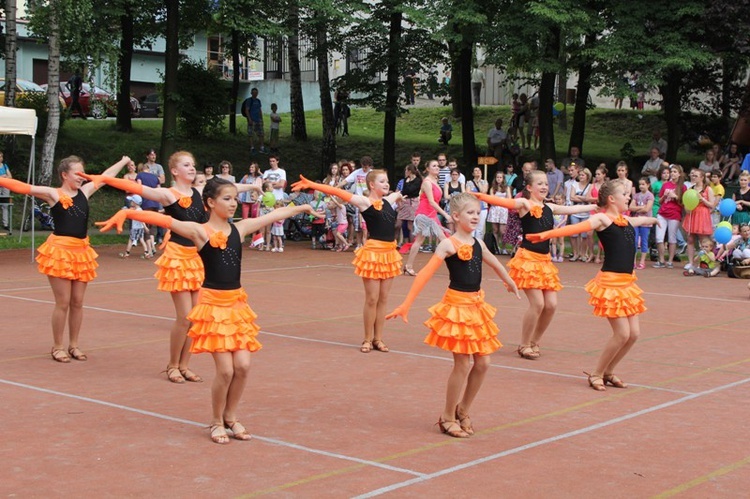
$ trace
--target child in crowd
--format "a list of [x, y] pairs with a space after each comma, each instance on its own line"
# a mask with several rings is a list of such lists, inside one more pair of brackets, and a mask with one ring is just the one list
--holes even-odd
[[[284, 252], [284, 246], [283, 242], [284, 234], [284, 219], [277, 219], [271, 224], [270, 233], [272, 240], [272, 252]], [[277, 200], [274, 206], [274, 210], [279, 209], [284, 207], [285, 203], [281, 200]]]
[[454, 363], [453, 369], [449, 377], [444, 409], [438, 421], [441, 432], [455, 438], [465, 438], [475, 434], [469, 414], [472, 404], [482, 384], [491, 361], [490, 355], [502, 346], [497, 337], [499, 330], [493, 319], [497, 309], [484, 301], [484, 292], [481, 288], [483, 262], [487, 264], [505, 284], [508, 291], [520, 299], [520, 294], [516, 285], [500, 262], [495, 258], [482, 241], [473, 237], [473, 232], [480, 218], [480, 203], [470, 193], [461, 193], [451, 199], [450, 213], [456, 228], [455, 234], [441, 241], [429, 263], [419, 272], [405, 300], [387, 318], [401, 317], [407, 323], [409, 309], [420, 292], [443, 262], [447, 265], [450, 281], [448, 288], [441, 301], [429, 309], [432, 317], [424, 323], [431, 330], [425, 339], [426, 344], [452, 352]]
[[737, 225], [748, 224], [750, 223], [750, 172], [746, 171], [742, 171], [739, 176], [739, 190], [733, 194], [733, 198], [736, 203], [736, 210], [731, 219], [732, 223]]
[[608, 318], [613, 333], [601, 354], [593, 371], [587, 374], [590, 387], [598, 391], [605, 391], [607, 384], [620, 388], [626, 388], [627, 384], [614, 374], [615, 368], [632, 347], [640, 335], [639, 314], [646, 310], [642, 296], [643, 291], [635, 284], [636, 277], [632, 267], [635, 257], [635, 226], [657, 223], [657, 219], [648, 216], [633, 218], [624, 217], [623, 213], [627, 211], [630, 194], [622, 180], [616, 179], [605, 183], [599, 191], [597, 205], [605, 210], [593, 215], [586, 221], [560, 229], [525, 235], [527, 239], [534, 243], [576, 232], [597, 231], [604, 250], [604, 264], [595, 278], [588, 282], [585, 288], [590, 294], [589, 302], [594, 308], [594, 315]]
[[[130, 255], [131, 248], [136, 245], [141, 244], [144, 250], [144, 258], [149, 259], [153, 258], [153, 250], [147, 242], [144, 233], [146, 229], [146, 225], [139, 221], [133, 220], [131, 223], [129, 238], [125, 252], [119, 253], [119, 258], [128, 258]], [[142, 198], [137, 193], [126, 197], [130, 207], [125, 209], [137, 210], [141, 210]]]
[[204, 172], [196, 172], [195, 178], [192, 185], [196, 188], [202, 190], [206, 183], [207, 182], [206, 175]]
[[[489, 209], [486, 221], [490, 223], [492, 228], [492, 232], [497, 246], [498, 254], [506, 255], [510, 254], [505, 248], [504, 238], [507, 227], [509, 211], [506, 207], [492, 205]], [[492, 183], [490, 189], [490, 195], [502, 198], [511, 199], [511, 191], [505, 180], [505, 176], [502, 170], [498, 170]]]
[[[260, 215], [261, 216], [269, 214], [273, 210], [276, 203], [276, 200], [273, 194], [273, 184], [267, 181], [262, 183], [263, 194], [261, 198]], [[261, 227], [262, 236], [265, 246], [261, 245], [258, 249], [261, 251], [271, 251], [272, 247], [271, 225], [266, 225]]]
[[368, 172], [364, 179], [369, 195], [355, 195], [350, 192], [324, 184], [314, 183], [300, 176], [301, 180], [292, 186], [295, 191], [311, 188], [340, 198], [345, 202], [355, 205], [368, 225], [369, 235], [363, 247], [356, 250], [354, 262], [355, 274], [362, 278], [365, 291], [365, 300], [363, 312], [364, 326], [364, 339], [360, 347], [360, 352], [367, 353], [374, 349], [384, 353], [390, 351], [382, 339], [388, 295], [393, 283], [393, 278], [401, 274], [402, 269], [401, 265], [402, 259], [396, 247], [396, 237], [395, 230], [396, 214], [393, 205], [403, 200], [400, 192], [389, 193], [389, 185], [387, 171], [376, 169]]
[[347, 251], [350, 245], [347, 241], [346, 236], [348, 225], [346, 209], [346, 205], [340, 199], [335, 196], [331, 196], [329, 203], [329, 210], [335, 214], [332, 229], [336, 243], [333, 249], [338, 252]]
[[443, 145], [448, 145], [452, 137], [453, 128], [449, 121], [448, 117], [442, 117], [441, 122], [440, 135], [439, 142], [445, 144]]
[[316, 212], [323, 216], [312, 219], [311, 236], [312, 234], [311, 241], [312, 249], [326, 249], [325, 238], [326, 221], [329, 215], [327, 212], [326, 207], [325, 194], [321, 192], [316, 192], [313, 199], [310, 204]]
[[699, 198], [698, 205], [692, 210], [687, 212], [683, 220], [682, 226], [687, 235], [687, 249], [688, 263], [685, 267], [686, 271], [692, 269], [694, 258], [696, 240], [703, 236], [711, 236], [714, 232], [711, 220], [711, 212], [716, 206], [712, 189], [707, 185], [705, 174], [701, 169], [693, 168], [689, 174], [692, 184], [691, 189], [697, 191]]
[[[638, 191], [634, 194], [629, 207], [631, 217], [652, 217], [652, 213], [654, 200], [654, 196], [650, 189], [651, 188], [648, 175], [639, 179], [638, 184]], [[645, 224], [635, 227], [636, 238], [635, 236], [636, 250], [640, 249], [640, 261], [636, 266], [637, 269], [645, 269], [645, 262], [646, 258], [649, 254], [649, 236], [652, 225]]]
[[205, 279], [198, 294], [197, 303], [186, 317], [191, 324], [188, 335], [192, 340], [191, 353], [212, 353], [217, 372], [211, 389], [212, 419], [210, 426], [210, 439], [217, 444], [229, 444], [228, 430], [236, 440], [247, 441], [253, 437], [238, 420], [239, 404], [249, 376], [250, 353], [260, 350], [262, 346], [257, 337], [260, 327], [254, 322], [257, 316], [250, 308], [240, 282], [241, 272], [242, 242], [245, 237], [274, 222], [301, 213], [313, 213], [309, 205], [279, 208], [262, 217], [245, 219], [232, 224], [228, 223], [237, 208], [237, 186], [216, 177], [204, 187], [202, 198], [208, 210], [208, 220], [203, 223], [181, 221], [166, 215], [146, 211], [122, 210], [106, 222], [97, 223], [103, 232], [115, 227], [121, 232], [125, 219], [138, 220], [167, 228], [194, 243], [205, 267]]
[[[565, 242], [564, 238], [557, 237], [551, 239], [550, 244], [551, 262], [560, 263], [564, 261]], [[554, 223], [553, 228], [558, 229], [566, 226], [568, 219], [568, 215], [560, 213], [553, 215]], [[559, 193], [554, 196], [553, 201], [556, 204], [561, 206], [564, 205], [564, 196]]]
[[695, 255], [690, 268], [682, 273], [686, 276], [701, 275], [705, 277], [712, 277], [717, 275], [721, 269], [717, 258], [715, 241], [710, 237], [702, 237], [700, 240], [700, 251]]
[[276, 103], [272, 103], [270, 107], [271, 111], [270, 116], [270, 143], [269, 145], [271, 153], [279, 153], [278, 146], [280, 128], [280, 124], [282, 120], [279, 114], [277, 113], [278, 107]]
[[716, 227], [721, 220], [721, 215], [718, 209], [719, 204], [725, 195], [725, 189], [721, 182], [721, 170], [715, 169], [710, 172], [710, 183], [709, 185], [713, 192], [715, 202], [715, 206], [711, 211], [711, 218], [712, 226]]
[[739, 265], [750, 265], [750, 225], [744, 224], [739, 227], [739, 236], [734, 238], [727, 244], [725, 248], [718, 256], [720, 260], [730, 254], [734, 264]]

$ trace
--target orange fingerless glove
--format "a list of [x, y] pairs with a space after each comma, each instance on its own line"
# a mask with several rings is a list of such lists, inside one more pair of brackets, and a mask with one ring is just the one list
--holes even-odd
[[388, 319], [401, 316], [404, 322], [408, 323], [408, 312], [414, 301], [426, 284], [434, 274], [442, 265], [444, 260], [437, 256], [433, 256], [422, 270], [419, 271], [404, 301], [392, 312], [385, 317]]
[[150, 211], [128, 209], [125, 216], [129, 219], [139, 221], [147, 224], [154, 225], [168, 229], [170, 229], [174, 220], [173, 217], [156, 212]]
[[88, 180], [93, 182], [98, 186], [102, 183], [123, 191], [134, 194], [142, 195], [143, 191], [143, 185], [135, 181], [122, 178], [118, 178], [100, 175], [87, 174], [82, 172], [77, 172], [78, 175]]
[[587, 220], [577, 224], [570, 225], [557, 229], [549, 230], [534, 234], [529, 234], [525, 235], [526, 239], [531, 242], [540, 242], [552, 238], [569, 236], [591, 231], [592, 229], [591, 221]]
[[19, 194], [25, 194], [27, 195], [31, 193], [31, 185], [17, 180], [0, 177], [0, 187], [2, 187]]
[[300, 175], [300, 181], [293, 184], [293, 190], [296, 191], [303, 189], [313, 189], [324, 193], [330, 195], [336, 196], [347, 202], [351, 200], [353, 196], [351, 192], [331, 186], [330, 185], [313, 182]]
[[511, 198], [502, 198], [497, 196], [474, 192], [470, 193], [480, 200], [488, 204], [503, 207], [509, 209], [516, 209], [516, 203], [515, 199]]

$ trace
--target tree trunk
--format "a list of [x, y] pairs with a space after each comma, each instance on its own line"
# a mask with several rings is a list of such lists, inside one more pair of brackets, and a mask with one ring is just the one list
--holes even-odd
[[458, 68], [458, 72], [452, 76], [457, 80], [457, 85], [459, 89], [459, 97], [462, 128], [463, 154], [464, 164], [472, 166], [476, 164], [477, 160], [477, 154], [475, 141], [473, 108], [471, 84], [472, 58], [472, 50], [473, 44], [470, 40], [466, 40], [459, 53]]
[[291, 119], [291, 135], [293, 139], [300, 141], [307, 141], [307, 136], [301, 80], [299, 53], [299, 4], [294, 0], [290, 9], [288, 21], [291, 33], [288, 43], [288, 54], [290, 77], [290, 97]]
[[236, 122], [237, 118], [236, 111], [236, 105], [238, 101], [240, 74], [239, 68], [240, 62], [240, 57], [239, 53], [240, 49], [240, 32], [234, 28], [231, 33], [231, 45], [233, 69], [232, 85], [230, 91], [229, 129], [230, 134], [237, 134], [237, 129]]
[[320, 173], [322, 179], [328, 174], [328, 166], [337, 160], [336, 155], [336, 142], [335, 125], [331, 95], [330, 82], [328, 67], [328, 41], [326, 27], [324, 24], [319, 24], [316, 31], [316, 55], [320, 96], [320, 100], [322, 119], [322, 128], [321, 167]]
[[51, 186], [55, 150], [59, 130], [60, 116], [59, 91], [59, 80], [60, 48], [58, 16], [55, 6], [50, 9], [49, 29], [48, 74], [47, 103], [49, 110], [40, 164], [39, 185]]
[[749, 77], [743, 96], [741, 104], [738, 110], [738, 116], [730, 136], [731, 141], [741, 146], [750, 146], [750, 79]]
[[4, 105], [10, 107], [15, 107], [16, 89], [16, 61], [17, 39], [16, 16], [16, 0], [6, 0], [5, 5], [5, 14], [6, 20], [5, 27], [6, 31], [5, 38], [5, 76], [6, 88]]
[[[457, 77], [459, 70], [460, 51], [455, 42], [449, 42], [448, 45], [450, 64], [450, 69], [449, 94], [451, 98], [452, 116], [459, 121], [461, 119], [460, 90], [460, 83]], [[472, 92], [470, 88], [468, 92]]]
[[556, 73], [550, 72], [544, 72], [542, 74], [539, 92], [539, 107], [538, 114], [539, 122], [540, 144], [541, 157], [545, 159], [550, 158], [556, 161], [555, 143], [552, 111], [554, 103], [554, 89]]
[[592, 65], [587, 63], [579, 66], [579, 75], [577, 87], [574, 114], [568, 150], [574, 146], [578, 147], [583, 155], [583, 144], [585, 133], [585, 125], [587, 112], [588, 98], [591, 86], [590, 78], [592, 73]]
[[395, 180], [395, 164], [396, 146], [395, 142], [396, 126], [396, 121], [398, 114], [399, 82], [399, 70], [402, 30], [402, 22], [403, 14], [391, 5], [387, 60], [388, 62], [387, 69], [386, 92], [384, 127], [383, 150], [383, 168], [387, 169], [390, 179]]
[[558, 75], [558, 89], [557, 102], [562, 102], [565, 106], [558, 116], [558, 128], [563, 131], [567, 130], [567, 69], [563, 61], [561, 61], [562, 66]]
[[121, 132], [132, 132], [132, 126], [130, 100], [130, 91], [131, 71], [134, 40], [134, 30], [132, 12], [127, 4], [124, 12], [120, 19], [120, 23], [121, 35], [119, 57], [118, 55], [119, 88], [117, 100], [117, 106], [116, 129]]
[[667, 127], [667, 142], [668, 146], [666, 156], [666, 160], [671, 163], [676, 161], [677, 151], [679, 147], [680, 132], [679, 121], [681, 112], [680, 105], [681, 80], [683, 75], [679, 73], [673, 72], [667, 75], [665, 79], [665, 84], [659, 87], [663, 98], [664, 115]]
[[[179, 32], [179, 0], [166, 0], [166, 43], [164, 88], [163, 103], [163, 118], [160, 156], [165, 163], [175, 150], [177, 127], [177, 110], [176, 105], [177, 81], [177, 74], [179, 62], [179, 46], [178, 42]], [[164, 173], [169, 176], [168, 167]]]

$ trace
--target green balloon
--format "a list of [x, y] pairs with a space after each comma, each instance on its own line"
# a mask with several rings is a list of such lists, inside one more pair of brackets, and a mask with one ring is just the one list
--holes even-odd
[[274, 207], [276, 199], [275, 198], [274, 194], [271, 192], [267, 192], [265, 193], [264, 193], [262, 198], [262, 202], [265, 207], [270, 208]]
[[684, 206], [686, 210], [691, 211], [698, 206], [700, 197], [697, 191], [693, 189], [689, 189], [683, 194], [682, 201]]
[[717, 228], [720, 227], [725, 227], [731, 230], [732, 230], [732, 226], [730, 222], [728, 221], [723, 221], [717, 224]]
[[556, 102], [553, 107], [556, 111], [561, 112], [563, 111], [565, 107], [564, 103], [560, 102]]

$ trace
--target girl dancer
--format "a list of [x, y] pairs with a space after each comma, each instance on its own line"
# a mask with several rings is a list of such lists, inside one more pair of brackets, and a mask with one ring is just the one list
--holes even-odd
[[293, 191], [312, 189], [337, 197], [357, 207], [365, 221], [369, 235], [363, 247], [356, 250], [354, 262], [355, 274], [362, 277], [365, 290], [365, 300], [363, 312], [364, 324], [364, 339], [360, 347], [361, 353], [368, 353], [373, 349], [383, 352], [390, 351], [382, 339], [387, 300], [394, 278], [401, 274], [401, 256], [396, 249], [395, 230], [396, 213], [392, 205], [402, 200], [402, 193], [396, 192], [389, 194], [389, 184], [387, 174], [384, 170], [375, 169], [367, 173], [366, 180], [369, 196], [354, 195], [350, 192], [327, 185], [312, 182], [302, 176], [300, 181], [293, 184]]
[[471, 405], [481, 386], [490, 363], [490, 354], [502, 346], [497, 337], [499, 330], [493, 319], [496, 308], [484, 302], [484, 292], [480, 289], [482, 277], [482, 261], [489, 265], [505, 284], [509, 292], [513, 293], [520, 299], [518, 288], [499, 261], [495, 258], [482, 241], [472, 236], [480, 217], [480, 203], [468, 193], [462, 193], [451, 197], [450, 212], [456, 228], [455, 234], [440, 243], [430, 261], [418, 274], [405, 300], [387, 318], [400, 317], [408, 323], [408, 312], [416, 297], [443, 262], [447, 265], [450, 277], [449, 287], [440, 303], [430, 308], [431, 318], [424, 323], [430, 330], [425, 343], [453, 352], [454, 366], [448, 380], [445, 405], [438, 422], [441, 432], [455, 438], [466, 438], [474, 433], [469, 413]]
[[193, 323], [187, 335], [193, 339], [191, 351], [195, 353], [210, 352], [214, 358], [216, 373], [212, 387], [212, 419], [209, 435], [215, 443], [224, 444], [229, 443], [228, 429], [236, 440], [250, 440], [251, 436], [237, 418], [237, 409], [247, 381], [251, 353], [260, 349], [261, 345], [256, 338], [260, 328], [255, 324], [256, 315], [247, 304], [247, 295], [240, 285], [243, 237], [255, 232], [265, 225], [301, 213], [316, 214], [310, 205], [279, 208], [262, 217], [245, 219], [233, 224], [228, 222], [237, 208], [237, 188], [233, 183], [215, 177], [204, 187], [202, 199], [208, 209], [209, 217], [206, 223], [184, 222], [169, 216], [152, 212], [121, 210], [106, 222], [97, 223], [104, 232], [115, 226], [119, 233], [126, 218], [165, 227], [191, 242], [196, 249], [205, 267], [205, 281], [199, 293], [196, 305], [187, 315], [186, 320]]
[[[177, 233], [167, 239], [163, 254], [154, 262], [158, 267], [155, 277], [159, 280], [158, 290], [170, 292], [175, 310], [176, 318], [170, 332], [170, 355], [169, 362], [165, 370], [168, 380], [174, 383], [201, 382], [202, 378], [188, 368], [190, 356], [190, 339], [186, 334], [191, 325], [186, 316], [198, 301], [198, 292], [204, 279], [203, 265], [193, 241]], [[93, 176], [84, 176], [116, 188], [140, 195], [161, 204], [166, 214], [178, 220], [205, 223], [208, 218], [201, 195], [204, 187], [192, 187], [196, 175], [195, 160], [191, 152], [179, 151], [170, 156], [168, 165], [174, 181], [174, 187], [170, 188], [157, 187], [153, 188], [121, 179]], [[257, 188], [255, 184], [245, 184], [237, 187], [243, 191]]]
[[430, 160], [427, 165], [426, 172], [420, 189], [419, 204], [415, 213], [414, 228], [415, 240], [410, 249], [403, 273], [410, 276], [417, 276], [413, 268], [413, 263], [422, 244], [426, 237], [436, 237], [441, 242], [447, 237], [437, 217], [438, 212], [447, 220], [451, 218], [439, 205], [442, 193], [438, 183], [440, 168], [439, 163], [435, 160]]
[[[55, 227], [54, 231], [38, 249], [38, 270], [47, 276], [54, 295], [55, 305], [52, 315], [53, 346], [50, 354], [56, 362], [69, 363], [72, 359], [86, 361], [88, 356], [77, 346], [83, 314], [83, 301], [87, 283], [96, 277], [96, 252], [90, 247], [87, 232], [89, 209], [88, 198], [101, 187], [101, 182], [83, 184], [83, 179], [76, 174], [84, 170], [84, 161], [76, 156], [70, 156], [60, 162], [58, 169], [61, 185], [60, 189], [32, 185], [6, 178], [0, 178], [0, 186], [20, 194], [32, 195], [49, 204]], [[113, 178], [131, 159], [124, 156], [120, 161], [105, 170], [100, 178]], [[63, 346], [63, 339], [66, 321], [68, 324], [69, 344], [67, 353]]]
[[[562, 287], [559, 280], [557, 268], [551, 263], [549, 241], [534, 243], [524, 239], [515, 255], [508, 264], [508, 270], [511, 277], [525, 293], [529, 301], [529, 307], [523, 317], [521, 342], [517, 350], [518, 355], [526, 359], [536, 359], [540, 356], [539, 347], [542, 336], [550, 323], [557, 307], [557, 293]], [[544, 202], [548, 193], [547, 173], [535, 170], [527, 175], [524, 197], [511, 199], [479, 194], [473, 194], [487, 203], [517, 210], [521, 221], [523, 233], [527, 235], [552, 229], [554, 225], [554, 214], [563, 214], [568, 215], [589, 212], [595, 208], [594, 204], [565, 206]]]
[[590, 294], [589, 302], [594, 308], [594, 315], [608, 318], [613, 334], [601, 354], [595, 368], [588, 376], [588, 383], [596, 391], [606, 391], [606, 384], [619, 388], [627, 388], [626, 384], [614, 374], [615, 368], [633, 346], [640, 333], [638, 314], [646, 310], [641, 290], [635, 283], [636, 277], [633, 271], [633, 263], [635, 256], [635, 227], [643, 225], [658, 223], [656, 218], [649, 216], [631, 218], [621, 215], [628, 210], [630, 192], [627, 185], [618, 179], [604, 183], [599, 192], [598, 205], [605, 211], [591, 216], [587, 221], [560, 229], [526, 235], [529, 241], [536, 243], [555, 237], [596, 229], [604, 249], [604, 260], [602, 268], [595, 278], [588, 282], [585, 288]]

